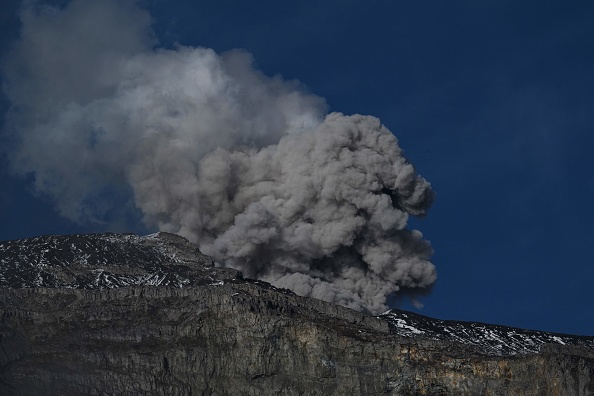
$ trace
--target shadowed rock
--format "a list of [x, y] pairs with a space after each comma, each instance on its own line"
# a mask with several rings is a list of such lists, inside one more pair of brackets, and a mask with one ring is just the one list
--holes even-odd
[[255, 395], [510, 395], [589, 395], [594, 393], [594, 338], [552, 334], [476, 323], [441, 321], [401, 311], [394, 311], [375, 317], [315, 299], [301, 297], [259, 281], [244, 279], [237, 271], [217, 267], [192, 244], [174, 235], [162, 233], [147, 237], [111, 234], [99, 235], [51, 236], [0, 243], [0, 344], [0, 394], [14, 395], [45, 394]]

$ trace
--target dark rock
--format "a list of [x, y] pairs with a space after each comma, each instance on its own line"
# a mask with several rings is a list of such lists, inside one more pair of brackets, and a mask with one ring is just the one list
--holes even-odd
[[[314, 299], [305, 298], [258, 281], [245, 280], [234, 270], [214, 267], [212, 261], [198, 252], [195, 245], [168, 233], [146, 238], [127, 235], [50, 237], [0, 243], [1, 278], [5, 282], [0, 290], [0, 395], [84, 394], [109, 395], [495, 395], [594, 395], [594, 356], [589, 337], [577, 337], [573, 345], [544, 344], [537, 350], [494, 352], [474, 340], [435, 338], [428, 334], [406, 334], [398, 331], [407, 326], [421, 330], [443, 326], [443, 322], [396, 311], [377, 318]], [[153, 284], [143, 281], [156, 273], [188, 281]], [[112, 273], [111, 282], [96, 282], [98, 269]], [[35, 286], [42, 271], [55, 277], [41, 277], [42, 287]], [[567, 344], [572, 336], [561, 339]]]

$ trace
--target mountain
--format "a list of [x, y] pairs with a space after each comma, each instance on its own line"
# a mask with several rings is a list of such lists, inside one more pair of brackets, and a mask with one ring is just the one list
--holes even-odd
[[172, 234], [160, 233], [144, 237], [122, 234], [47, 236], [0, 243], [0, 395], [79, 394], [134, 395], [543, 395], [594, 395], [594, 337], [564, 335], [470, 322], [443, 321], [395, 309], [375, 317], [315, 299], [302, 297], [256, 280], [246, 279], [236, 270], [216, 266], [214, 261], [185, 239]]
[[528, 330], [511, 327], [473, 322], [442, 320], [436, 319], [413, 313], [399, 310], [391, 310], [377, 317], [389, 322], [393, 333], [404, 337], [415, 338], [423, 337], [428, 339], [459, 343], [474, 348], [487, 355], [500, 356], [522, 355], [539, 353], [544, 346], [580, 346], [594, 351], [594, 337], [577, 336], [539, 331]]

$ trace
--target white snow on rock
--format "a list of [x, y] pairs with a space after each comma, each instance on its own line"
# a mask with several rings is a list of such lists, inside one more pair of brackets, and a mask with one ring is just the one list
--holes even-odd
[[472, 322], [441, 320], [428, 317], [410, 312], [394, 309], [376, 317], [387, 321], [391, 326], [392, 333], [409, 338], [416, 338], [420, 337], [428, 339], [455, 342], [476, 347], [479, 351], [491, 355], [522, 355], [540, 352], [543, 346], [552, 344], [581, 346], [594, 349], [594, 337], [558, 334], [540, 331], [528, 330], [503, 326]]

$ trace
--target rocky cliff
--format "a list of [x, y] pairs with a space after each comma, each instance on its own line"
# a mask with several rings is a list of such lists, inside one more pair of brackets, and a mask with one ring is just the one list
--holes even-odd
[[218, 267], [183, 238], [164, 233], [147, 237], [109, 234], [105, 235], [52, 236], [0, 243], [0, 395], [80, 394], [113, 395], [532, 395], [594, 395], [594, 338], [544, 333], [476, 323], [441, 321], [401, 311], [393, 311], [374, 317], [314, 299], [304, 298], [257, 281], [244, 279], [237, 271]]

